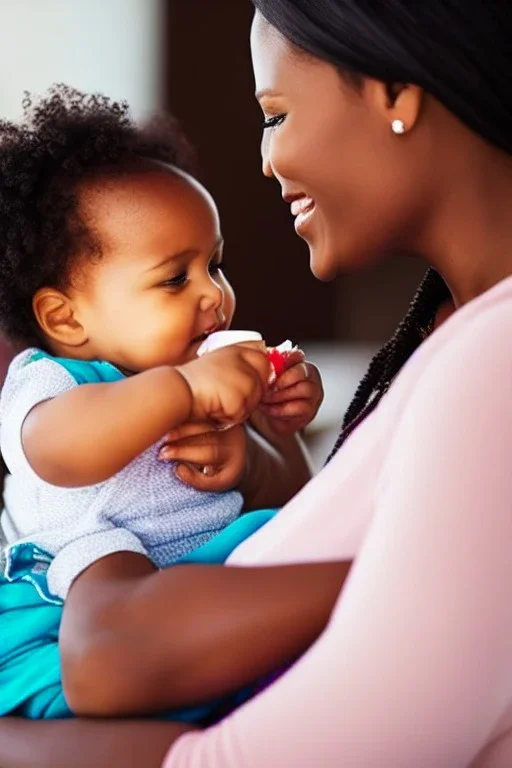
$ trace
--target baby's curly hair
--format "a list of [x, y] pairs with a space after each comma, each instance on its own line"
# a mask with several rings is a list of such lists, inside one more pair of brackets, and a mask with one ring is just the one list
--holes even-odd
[[190, 172], [192, 165], [192, 153], [175, 120], [169, 117], [155, 118], [145, 126], [138, 126], [131, 120], [127, 103], [113, 101], [99, 94], [89, 95], [61, 84], [52, 87], [44, 98], [34, 99], [27, 93], [23, 103], [24, 119], [20, 124], [0, 120], [0, 330], [14, 345], [41, 345], [43, 340], [32, 310], [32, 299], [38, 289], [47, 285], [62, 289], [69, 285], [72, 268], [78, 255], [89, 253], [97, 257], [102, 250], [80, 216], [78, 192], [83, 181], [106, 176], [111, 178], [129, 171], [148, 160], [164, 162]]

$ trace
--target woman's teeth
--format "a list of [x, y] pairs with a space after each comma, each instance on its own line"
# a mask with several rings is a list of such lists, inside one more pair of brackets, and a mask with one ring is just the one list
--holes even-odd
[[306, 196], [295, 200], [291, 203], [291, 212], [294, 217], [300, 214], [308, 211], [313, 208], [315, 204], [314, 200], [310, 197]]

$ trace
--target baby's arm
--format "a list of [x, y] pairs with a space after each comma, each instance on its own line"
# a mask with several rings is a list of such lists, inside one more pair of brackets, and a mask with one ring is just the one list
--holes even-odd
[[43, 479], [55, 485], [70, 487], [94, 484], [105, 480], [120, 470], [139, 454], [164, 435], [166, 431], [186, 420], [191, 412], [192, 398], [188, 384], [178, 371], [169, 366], [152, 369], [117, 382], [81, 385], [39, 404], [30, 411], [22, 426], [22, 438], [25, 455], [35, 472]]
[[168, 432], [189, 420], [210, 422], [212, 426], [242, 422], [260, 401], [268, 376], [269, 364], [265, 355], [259, 350], [238, 346], [218, 351], [202, 359], [196, 359], [175, 368], [163, 366], [136, 375], [118, 383], [84, 385], [45, 400], [32, 407], [22, 426], [23, 453], [34, 471], [47, 481], [61, 486], [80, 486], [101, 482], [119, 471], [134, 458]]

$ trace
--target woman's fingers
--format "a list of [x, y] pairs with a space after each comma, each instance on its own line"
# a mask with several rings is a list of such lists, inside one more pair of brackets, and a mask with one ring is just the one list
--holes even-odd
[[175, 471], [176, 476], [183, 482], [199, 491], [212, 492], [223, 492], [233, 489], [238, 483], [240, 479], [240, 469], [238, 463], [214, 464], [194, 464], [181, 462], [177, 464]]
[[216, 427], [212, 423], [203, 421], [201, 422], [189, 422], [174, 429], [169, 432], [166, 437], [166, 442], [176, 442], [183, 439], [206, 434], [215, 431]]
[[178, 462], [191, 463], [200, 466], [211, 465], [218, 466], [222, 464], [224, 459], [224, 453], [221, 446], [218, 443], [207, 442], [203, 443], [192, 443], [172, 444], [164, 446], [159, 453], [159, 458]]

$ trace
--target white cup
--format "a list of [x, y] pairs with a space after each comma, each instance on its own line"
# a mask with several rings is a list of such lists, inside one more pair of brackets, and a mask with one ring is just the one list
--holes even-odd
[[263, 341], [262, 334], [253, 331], [233, 330], [216, 331], [209, 335], [200, 346], [197, 352], [198, 357], [226, 346], [240, 343], [258, 341]]

